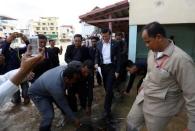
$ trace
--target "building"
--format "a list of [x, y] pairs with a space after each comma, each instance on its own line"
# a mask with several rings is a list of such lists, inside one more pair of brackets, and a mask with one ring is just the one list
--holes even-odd
[[59, 27], [59, 40], [64, 42], [67, 41], [71, 41], [73, 37], [75, 31], [74, 30], [73, 26], [71, 25], [63, 25]]
[[16, 19], [6, 16], [0, 15], [0, 34], [1, 36], [0, 37], [5, 37], [9, 35], [9, 34], [17, 31], [16, 28], [16, 21], [17, 23]]
[[20, 32], [25, 35], [25, 36], [30, 37], [30, 33], [29, 29], [24, 28], [22, 29], [18, 29], [19, 31]]
[[94, 31], [95, 33], [96, 27], [95, 26], [88, 24], [84, 22], [82, 22], [81, 25], [82, 26], [81, 30], [82, 32], [81, 33], [84, 38], [88, 38], [89, 36], [93, 35]]
[[129, 47], [129, 59], [135, 61], [140, 58], [146, 58], [147, 56], [148, 51], [142, 39], [141, 38], [141, 30], [143, 26], [149, 23], [154, 21], [158, 21], [159, 23], [163, 24], [167, 32], [167, 36], [170, 37], [174, 38], [175, 44], [184, 50], [195, 60], [195, 41], [194, 37], [195, 31], [195, 14], [192, 12], [195, 12], [195, 1], [193, 0], [166, 0], [168, 1], [162, 0], [149, 0], [145, 1], [141, 0], [131, 0], [130, 3], [130, 7], [129, 14], [130, 12], [129, 25], [130, 32], [129, 35], [130, 40]]
[[36, 21], [32, 20], [31, 19], [30, 23], [28, 27], [30, 31], [30, 36], [36, 35], [39, 34], [43, 34], [47, 36], [49, 40], [50, 39], [58, 39], [58, 17], [40, 17], [39, 20]]

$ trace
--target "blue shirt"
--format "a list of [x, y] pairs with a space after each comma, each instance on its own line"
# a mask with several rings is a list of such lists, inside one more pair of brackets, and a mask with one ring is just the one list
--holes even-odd
[[49, 98], [52, 98], [63, 112], [72, 119], [74, 120], [75, 119], [75, 115], [74, 114], [70, 108], [67, 101], [65, 94], [66, 86], [64, 82], [63, 71], [68, 67], [64, 66], [58, 66], [58, 67], [51, 69], [46, 72], [39, 77], [32, 85], [29, 89], [28, 92], [28, 94], [38, 96]]

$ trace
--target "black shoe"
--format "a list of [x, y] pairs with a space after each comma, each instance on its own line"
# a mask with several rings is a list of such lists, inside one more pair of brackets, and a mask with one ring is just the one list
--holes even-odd
[[103, 115], [102, 119], [107, 120], [105, 121], [109, 121], [113, 119], [113, 116], [110, 111], [108, 114], [108, 112], [104, 112]]
[[30, 98], [25, 98], [23, 102], [24, 105], [28, 105], [30, 102]]
[[99, 86], [102, 86], [102, 83], [98, 83]]
[[11, 102], [16, 105], [21, 103], [21, 99], [12, 99]]

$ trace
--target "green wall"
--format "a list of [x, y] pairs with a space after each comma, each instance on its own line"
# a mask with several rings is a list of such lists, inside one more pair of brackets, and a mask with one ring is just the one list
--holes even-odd
[[[174, 40], [176, 45], [183, 49], [185, 51], [195, 60], [195, 24], [176, 24], [172, 25], [164, 25], [165, 28], [167, 33], [167, 37], [174, 36]], [[137, 48], [136, 55], [137, 58], [146, 58], [147, 56], [148, 49], [146, 48], [144, 43], [142, 39], [141, 38], [141, 29], [144, 27], [142, 26], [138, 26], [137, 44]]]

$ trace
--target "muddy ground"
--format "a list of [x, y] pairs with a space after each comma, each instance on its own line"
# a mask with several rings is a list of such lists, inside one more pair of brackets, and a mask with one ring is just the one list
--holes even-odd
[[[129, 96], [122, 96], [118, 94], [120, 93], [115, 93], [115, 96], [113, 102], [113, 115], [114, 117], [111, 123], [107, 123], [101, 119], [102, 114], [103, 110], [104, 90], [103, 87], [99, 86], [96, 85], [94, 89], [94, 100], [92, 110], [92, 114], [91, 118], [86, 117], [84, 113], [81, 111], [77, 114], [81, 119], [82, 123], [84, 123], [87, 127], [92, 126], [93, 129], [99, 131], [125, 131], [126, 117], [130, 109], [136, 95], [136, 90], [134, 87]], [[34, 105], [31, 103], [28, 105], [24, 105], [22, 104], [15, 106], [10, 102], [0, 108], [0, 131], [38, 131], [39, 124], [40, 120], [40, 117], [38, 112]], [[183, 112], [177, 116], [173, 118], [167, 129], [167, 131], [181, 131], [185, 128], [187, 119], [185, 113]], [[55, 109], [55, 119], [54, 119], [52, 127], [52, 131], [75, 131], [74, 125], [70, 122], [68, 122], [62, 127], [58, 127], [59, 121], [60, 121], [62, 117], [61, 112], [57, 109]], [[87, 131], [86, 127], [83, 131]], [[147, 131], [144, 128], [143, 131]], [[88, 129], [90, 130], [92, 131], [92, 129]], [[134, 85], [135, 86], [136, 82]]]

